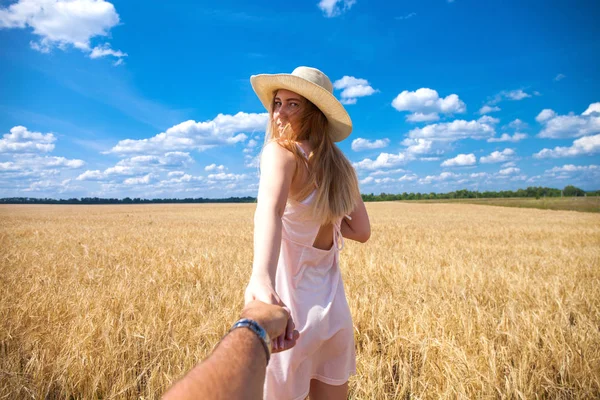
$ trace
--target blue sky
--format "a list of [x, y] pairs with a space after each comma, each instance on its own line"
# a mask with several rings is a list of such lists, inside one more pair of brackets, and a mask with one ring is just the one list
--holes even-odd
[[66, 0], [0, 0], [0, 197], [219, 197], [256, 195], [258, 184], [257, 156], [263, 141], [267, 115], [250, 87], [249, 78], [252, 74], [289, 72], [301, 65], [317, 67], [328, 75], [336, 87], [334, 94], [345, 104], [355, 126], [352, 135], [339, 145], [357, 169], [362, 193], [445, 192], [458, 189], [499, 190], [539, 186], [562, 187], [572, 183], [587, 190], [600, 189], [600, 15], [598, 1], [537, 1], [423, 0], [419, 1], [313, 0], [294, 2], [240, 1], [224, 0], [219, 2]]

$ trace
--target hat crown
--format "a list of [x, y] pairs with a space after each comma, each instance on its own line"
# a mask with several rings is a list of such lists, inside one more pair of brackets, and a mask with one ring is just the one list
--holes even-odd
[[311, 82], [325, 89], [329, 92], [333, 94], [333, 86], [329, 78], [321, 71], [315, 68], [302, 66], [295, 68], [291, 75], [296, 76]]

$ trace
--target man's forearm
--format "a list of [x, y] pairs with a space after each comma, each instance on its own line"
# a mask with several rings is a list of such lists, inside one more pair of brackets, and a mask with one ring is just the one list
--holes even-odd
[[245, 328], [238, 328], [226, 335], [208, 359], [199, 364], [183, 378], [179, 381], [165, 394], [164, 399], [196, 399], [200, 398], [211, 399], [262, 399], [266, 362], [266, 355], [262, 343], [255, 333]]

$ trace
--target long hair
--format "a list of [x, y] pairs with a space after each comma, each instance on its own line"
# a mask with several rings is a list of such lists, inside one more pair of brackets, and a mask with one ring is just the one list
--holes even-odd
[[315, 199], [311, 204], [312, 214], [323, 224], [334, 223], [342, 217], [351, 213], [354, 209], [360, 194], [356, 172], [349, 161], [342, 152], [332, 141], [328, 133], [328, 121], [324, 114], [312, 103], [306, 99], [299, 132], [294, 132], [290, 124], [281, 133], [273, 120], [274, 101], [273, 97], [266, 133], [265, 144], [273, 140], [294, 154], [299, 167], [304, 165], [304, 157], [294, 143], [298, 141], [307, 140], [313, 150], [308, 156], [309, 174], [308, 184], [294, 196], [293, 200], [299, 201], [305, 198], [317, 187]]

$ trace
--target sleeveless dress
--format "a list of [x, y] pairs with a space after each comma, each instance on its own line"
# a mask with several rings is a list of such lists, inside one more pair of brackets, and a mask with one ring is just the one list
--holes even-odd
[[[356, 373], [355, 351], [352, 320], [344, 289], [339, 267], [339, 252], [343, 247], [343, 238], [341, 232], [341, 219], [334, 224], [333, 245], [331, 249], [325, 251], [312, 246], [322, 224], [310, 216], [309, 205], [315, 194], [314, 190], [311, 195], [301, 202], [288, 199], [282, 220], [282, 239], [276, 275], [275, 290], [285, 304], [290, 308], [292, 317], [300, 334], [297, 344], [291, 349], [280, 353], [273, 354], [267, 368], [264, 390], [264, 400], [297, 400], [304, 399], [308, 396], [311, 379], [316, 379], [330, 385], [340, 385], [345, 383], [351, 375]], [[306, 153], [298, 146], [306, 161]]]

